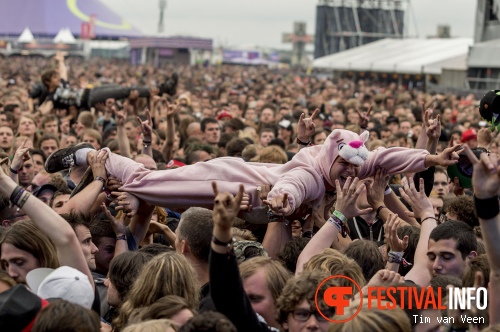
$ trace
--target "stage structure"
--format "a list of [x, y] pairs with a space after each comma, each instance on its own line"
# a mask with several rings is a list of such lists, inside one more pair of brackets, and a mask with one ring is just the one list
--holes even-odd
[[315, 39], [315, 58], [325, 56], [356, 47], [385, 38], [403, 38], [405, 35], [405, 12], [409, 4], [409, 0], [403, 0], [399, 1], [391, 0], [320, 0], [317, 7]]

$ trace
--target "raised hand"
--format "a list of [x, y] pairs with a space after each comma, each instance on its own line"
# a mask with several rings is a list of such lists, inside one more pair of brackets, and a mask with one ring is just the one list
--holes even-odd
[[235, 197], [231, 194], [227, 192], [219, 193], [216, 182], [212, 182], [212, 185], [215, 196], [214, 202], [213, 215], [214, 224], [220, 228], [226, 230], [230, 230], [233, 225], [235, 217], [238, 215], [240, 208], [244, 191], [243, 185], [240, 185], [238, 193]]
[[401, 195], [405, 200], [412, 208], [414, 217], [422, 219], [426, 217], [430, 217], [434, 218], [434, 212], [432, 204], [429, 199], [425, 194], [424, 183], [424, 179], [420, 177], [419, 190], [417, 192], [414, 182], [413, 178], [409, 178], [409, 185], [405, 183], [404, 187], [399, 189]]
[[142, 121], [140, 117], [137, 117], [138, 122], [141, 124], [141, 128], [143, 135], [144, 139], [147, 140], [151, 141], [152, 137], [153, 124], [151, 115], [150, 111], [146, 109], [145, 114], [146, 112], [147, 119], [146, 121]]
[[107, 178], [107, 175], [105, 167], [105, 163], [108, 157], [109, 156], [107, 151], [105, 150], [101, 150], [89, 155], [88, 159], [88, 163], [92, 170], [94, 177], [100, 176], [101, 177], [105, 179]]
[[368, 203], [372, 206], [372, 208], [376, 209], [384, 203], [384, 196], [385, 190], [387, 186], [388, 180], [387, 171], [383, 169], [379, 168], [376, 172], [373, 181], [370, 185], [366, 187], [367, 191], [367, 199]]
[[305, 118], [305, 114], [303, 112], [301, 115], [298, 122], [297, 133], [297, 137], [300, 141], [305, 142], [309, 142], [312, 135], [315, 133], [316, 129], [316, 125], [314, 124], [314, 120], [317, 116], [319, 112], [319, 109], [315, 109], [315, 110], [311, 116], [312, 117]]
[[432, 155], [430, 154], [426, 156], [425, 161], [425, 167], [430, 167], [439, 165], [445, 167], [447, 167], [458, 163], [459, 155], [463, 150], [460, 145], [454, 145], [456, 146], [449, 147], [443, 150], [440, 154], [436, 155]]
[[122, 218], [118, 219], [115, 218], [110, 212], [107, 208], [106, 204], [102, 202], [101, 207], [102, 211], [105, 215], [108, 220], [109, 220], [116, 235], [116, 236], [125, 235], [126, 235], [126, 227], [124, 223], [124, 218], [125, 220], [124, 214], [122, 214]]
[[398, 252], [403, 252], [408, 246], [409, 240], [409, 236], [407, 235], [404, 236], [403, 240], [400, 239], [397, 234], [397, 230], [403, 220], [399, 219], [397, 214], [390, 214], [388, 219], [384, 225], [384, 230], [386, 242], [393, 251]]
[[270, 200], [264, 200], [263, 202], [268, 205], [275, 215], [287, 215], [291, 213], [292, 212], [288, 199], [288, 194], [286, 193], [285, 193], [277, 195]]
[[358, 197], [361, 193], [365, 187], [364, 183], [362, 184], [356, 189], [359, 180], [356, 176], [353, 181], [352, 178], [348, 177], [342, 189], [340, 186], [340, 182], [336, 179], [335, 181], [337, 193], [337, 200], [335, 206], [335, 210], [342, 213], [347, 219], [349, 219], [372, 211], [372, 208], [369, 208], [361, 210], [356, 207], [356, 201]]
[[114, 207], [116, 211], [123, 211], [129, 218], [135, 215], [136, 214], [140, 204], [139, 199], [133, 195], [127, 192], [112, 192], [112, 196], [118, 197], [117, 198], [117, 202], [118, 206]]
[[490, 198], [496, 196], [500, 188], [500, 169], [498, 163], [497, 155], [493, 153], [489, 155], [485, 153], [481, 153], [479, 160], [467, 145], [465, 147], [465, 152], [473, 166], [472, 183], [474, 190], [474, 194], [477, 198], [482, 199]]
[[437, 140], [440, 138], [441, 134], [441, 128], [440, 115], [437, 115], [435, 119], [432, 118], [433, 110], [429, 109], [424, 112], [424, 122], [426, 133], [427, 136], [429, 140]]
[[119, 110], [117, 108], [114, 104], [111, 108], [111, 109], [115, 115], [115, 118], [117, 125], [121, 127], [124, 126], [126, 118], [127, 118], [127, 111], [125, 106], [123, 109]]
[[29, 151], [29, 147], [26, 147], [26, 145], [28, 138], [25, 138], [22, 143], [16, 151], [10, 166], [13, 170], [17, 171], [23, 166], [24, 162], [30, 159]]
[[359, 117], [359, 125], [361, 129], [367, 129], [370, 118], [371, 117], [369, 117], [372, 110], [372, 106], [370, 106], [367, 112], [360, 112], [358, 108], [356, 108], [356, 111]]

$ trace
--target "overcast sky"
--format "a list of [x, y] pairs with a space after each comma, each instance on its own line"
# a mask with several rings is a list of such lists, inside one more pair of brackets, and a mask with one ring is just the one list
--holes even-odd
[[[221, 44], [225, 46], [254, 45], [284, 49], [290, 47], [281, 43], [282, 33], [292, 31], [294, 21], [306, 21], [308, 33], [313, 34], [315, 29], [315, 21], [317, 0], [250, 0], [246, 1], [236, 0], [167, 0], [167, 5], [165, 13], [165, 36], [178, 35], [213, 38], [215, 47]], [[411, 5], [410, 35], [422, 37], [435, 34], [437, 25], [442, 24], [450, 25], [453, 36], [469, 37], [473, 35], [475, 15], [477, 0], [412, 0]], [[121, 15], [140, 30], [149, 35], [156, 34], [159, 15], [159, 0], [100, 0]]]

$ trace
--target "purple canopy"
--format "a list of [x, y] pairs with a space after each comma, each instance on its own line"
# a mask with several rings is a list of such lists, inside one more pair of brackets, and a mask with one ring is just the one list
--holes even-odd
[[95, 19], [94, 32], [97, 38], [106, 38], [135, 37], [142, 36], [142, 33], [98, 0], [0, 0], [0, 36], [19, 36], [27, 26], [35, 37], [52, 37], [56, 35], [61, 28], [68, 27], [74, 36], [79, 36], [81, 32], [81, 25], [85, 22], [89, 22], [91, 16], [95, 14]]

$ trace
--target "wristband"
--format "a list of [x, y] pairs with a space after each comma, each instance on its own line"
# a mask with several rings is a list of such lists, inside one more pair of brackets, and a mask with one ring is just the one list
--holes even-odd
[[396, 252], [391, 250], [388, 254], [388, 262], [390, 263], [394, 263], [399, 264], [403, 263], [403, 266], [411, 266], [412, 264], [408, 262], [403, 258], [404, 252]]
[[344, 238], [346, 238], [349, 233], [349, 229], [347, 223], [348, 222], [344, 222], [336, 216], [335, 217], [335, 212], [339, 212], [335, 210], [333, 216], [328, 219], [327, 221], [337, 227], [337, 228], [339, 232], [342, 236]]
[[94, 181], [101, 181], [103, 185], [104, 187], [106, 183], [106, 179], [104, 179], [104, 178], [100, 176], [96, 176], [94, 179]]
[[307, 146], [312, 142], [306, 142], [308, 143], [301, 141], [297, 136], [296, 140], [297, 144], [305, 146]]
[[20, 210], [24, 205], [29, 197], [30, 197], [30, 193], [26, 191], [24, 191], [24, 195], [22, 197], [16, 205], [17, 205]]
[[341, 220], [343, 224], [347, 222], [347, 219], [344, 214], [340, 212], [337, 210], [336, 209], [333, 213], [333, 217], [334, 216]]
[[378, 207], [376, 211], [376, 216], [379, 216], [380, 211], [385, 208], [387, 208], [383, 205], [382, 205]]
[[21, 186], [17, 186], [12, 193], [9, 199], [14, 205], [16, 204], [19, 199], [21, 195], [24, 190]]
[[491, 198], [484, 199], [480, 199], [475, 196], [474, 197], [476, 214], [478, 218], [483, 219], [490, 219], [498, 215], [500, 211], [500, 208], [498, 199], [496, 196]]
[[272, 210], [270, 208], [267, 213], [268, 219], [268, 223], [277, 222], [281, 222], [286, 221], [285, 217], [282, 215], [278, 215], [274, 214]]
[[435, 221], [439, 221], [434, 217], [428, 217], [424, 218], [422, 221], [421, 219], [421, 224], [426, 220], [430, 219], [434, 219]]
[[116, 237], [116, 241], [120, 240], [124, 240], [126, 241], [127, 239], [125, 234], [121, 235]]
[[227, 253], [229, 254], [233, 252], [233, 248], [235, 240], [233, 237], [229, 242], [225, 242], [221, 241], [214, 236], [212, 236], [212, 243], [216, 245], [226, 247]]
[[14, 174], [18, 174], [18, 171], [15, 170], [10, 167], [9, 168], [10, 172]]
[[385, 191], [384, 194], [385, 195], [389, 195], [392, 191], [391, 187], [389, 186], [387, 186]]

